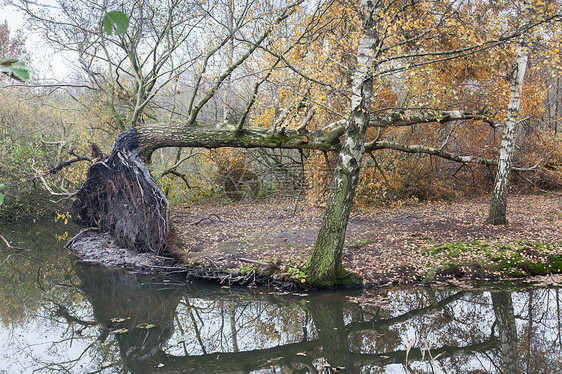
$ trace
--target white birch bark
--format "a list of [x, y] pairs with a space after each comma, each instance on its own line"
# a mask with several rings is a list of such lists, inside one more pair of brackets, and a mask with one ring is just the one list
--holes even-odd
[[[233, 62], [234, 58], [234, 8], [235, 6], [234, 1], [230, 0], [227, 7], [228, 26], [230, 34], [230, 37], [227, 54], [227, 66], [231, 66]], [[223, 124], [228, 124], [230, 113], [230, 106], [229, 101], [231, 96], [232, 88], [232, 75], [229, 75], [224, 83], [223, 104]]]
[[377, 9], [380, 5], [378, 1], [361, 0], [361, 11], [363, 35], [359, 38], [358, 48], [357, 67], [352, 86], [351, 113], [346, 125], [343, 143], [332, 178], [325, 215], [316, 242], [313, 254], [309, 263], [309, 282], [318, 284], [333, 285], [338, 283], [338, 278], [344, 276], [345, 272], [342, 265], [342, 253], [348, 221], [358, 180], [362, 160], [365, 150], [365, 142], [366, 132], [369, 122], [369, 106], [372, 95], [373, 85], [372, 74], [376, 67], [375, 58], [376, 47], [379, 41], [376, 26]]
[[520, 104], [520, 93], [527, 65], [528, 57], [528, 50], [522, 42], [518, 49], [515, 68], [513, 72], [510, 91], [511, 95], [507, 110], [506, 121], [504, 126], [499, 158], [494, 187], [491, 200], [489, 214], [486, 223], [497, 225], [500, 224], [507, 224], [506, 212], [507, 208], [507, 198], [512, 166], [512, 160], [515, 143], [515, 131]]

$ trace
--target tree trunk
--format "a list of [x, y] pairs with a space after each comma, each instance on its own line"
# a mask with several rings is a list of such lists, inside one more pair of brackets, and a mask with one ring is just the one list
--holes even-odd
[[515, 374], [519, 373], [518, 368], [518, 349], [517, 328], [514, 313], [513, 305], [510, 293], [506, 292], [492, 292], [491, 295], [494, 312], [496, 319], [495, 325], [497, 329], [500, 346], [500, 352], [503, 363], [502, 368], [502, 372], [506, 374]]
[[340, 283], [346, 274], [342, 264], [342, 255], [346, 231], [361, 167], [361, 163], [365, 150], [365, 142], [366, 132], [369, 122], [369, 110], [373, 87], [372, 75], [375, 68], [375, 50], [378, 43], [378, 36], [376, 30], [377, 5], [368, 0], [362, 0], [361, 4], [363, 36], [359, 39], [357, 69], [354, 77], [352, 89], [351, 114], [346, 127], [343, 143], [332, 178], [329, 195], [327, 201], [327, 207], [311, 259], [308, 265], [309, 279], [310, 283], [321, 285], [334, 285]]
[[508, 189], [512, 166], [512, 159], [515, 142], [515, 132], [516, 122], [520, 104], [520, 91], [523, 81], [527, 64], [528, 54], [526, 47], [522, 44], [518, 50], [515, 69], [512, 76], [511, 89], [511, 96], [507, 110], [506, 121], [504, 126], [499, 158], [494, 187], [491, 200], [489, 214], [486, 223], [496, 225], [508, 223], [506, 218], [507, 200]]

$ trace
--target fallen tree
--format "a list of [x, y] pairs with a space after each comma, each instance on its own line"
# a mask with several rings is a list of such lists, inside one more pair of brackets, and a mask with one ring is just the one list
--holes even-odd
[[[91, 165], [87, 180], [76, 198], [77, 222], [112, 233], [121, 245], [158, 254], [167, 251], [170, 231], [166, 199], [151, 178], [141, 158], [149, 159], [155, 150], [165, 147], [216, 147], [304, 149], [339, 152], [339, 157], [334, 172], [325, 216], [308, 269], [309, 282], [334, 286], [346, 276], [341, 261], [343, 243], [364, 153], [385, 149], [433, 155], [456, 162], [496, 165], [494, 160], [456, 153], [445, 149], [448, 137], [441, 148], [417, 144], [404, 144], [392, 139], [367, 138], [368, 127], [385, 128], [468, 120], [484, 121], [495, 127], [487, 112], [411, 110], [401, 97], [392, 100], [386, 111], [372, 101], [373, 91], [382, 85], [388, 87], [393, 96], [400, 96], [401, 74], [427, 66], [442, 66], [443, 76], [449, 76], [448, 69], [443, 63], [484, 53], [507, 44], [529, 30], [560, 19], [552, 11], [530, 22], [490, 34], [489, 30], [476, 28], [468, 40], [456, 38], [458, 32], [466, 35], [466, 27], [472, 24], [474, 10], [469, 6], [461, 10], [466, 23], [461, 28], [458, 21], [460, 13], [447, 2], [420, 2], [402, 3], [362, 0], [358, 6], [329, 1], [308, 7], [300, 0], [274, 11], [260, 27], [245, 29], [249, 5], [238, 16], [238, 22], [224, 29], [225, 35], [212, 38], [216, 43], [195, 53], [185, 66], [192, 66], [194, 82], [182, 122], [145, 123], [148, 105], [164, 85], [156, 87], [157, 82], [170, 83], [187, 70], [175, 71], [171, 53], [159, 52], [166, 35], [175, 40], [170, 21], [163, 22], [164, 30], [147, 39], [155, 44], [147, 58], [141, 58], [141, 32], [107, 39], [96, 30], [85, 30], [85, 34], [112, 44], [111, 53], [102, 42], [103, 55], [91, 50], [91, 62], [102, 60], [119, 77], [133, 77], [134, 89], [126, 95], [127, 103], [134, 103], [126, 124], [118, 114], [119, 128], [132, 127], [119, 136], [109, 157]], [[233, 72], [258, 52], [262, 52], [258, 66], [260, 73], [254, 75], [254, 90], [248, 96], [244, 112], [234, 125], [204, 123], [202, 109], [210, 107], [221, 88], [228, 94]], [[276, 71], [287, 71], [295, 75], [294, 100], [272, 121], [246, 120], [261, 86]], [[314, 50], [314, 41], [326, 35], [325, 30], [336, 31], [341, 24], [349, 25], [340, 30], [342, 37], [355, 36], [354, 42], [344, 47], [335, 42], [333, 52], [343, 49], [340, 61], [334, 63], [327, 39]], [[327, 64], [319, 78], [299, 63], [312, 64], [318, 59], [320, 50], [328, 55], [321, 59]], [[301, 106], [308, 107], [304, 122], [298, 127], [286, 120], [291, 113], [296, 117]], [[284, 20], [302, 15], [305, 23], [291, 34]], [[107, 90], [109, 105], [116, 115], [115, 92], [120, 92], [115, 85]], [[228, 64], [218, 68], [211, 64], [222, 48]], [[410, 103], [415, 108], [435, 107], [428, 105], [422, 93]], [[322, 75], [338, 68], [343, 68], [337, 79], [324, 81]], [[472, 86], [473, 79], [468, 75], [457, 83]], [[120, 91], [130, 83], [116, 78]], [[310, 46], [308, 60], [298, 57]], [[101, 87], [97, 75], [88, 71], [97, 86]], [[137, 23], [141, 31], [145, 17], [140, 14]], [[312, 116], [317, 130], [308, 129]], [[210, 24], [203, 18], [193, 25]], [[322, 95], [316, 98], [310, 93], [315, 89]], [[322, 116], [313, 114], [321, 108], [326, 112]], [[91, 45], [89, 39], [74, 45]], [[65, 24], [55, 22], [54, 26], [65, 28]], [[325, 105], [328, 95], [334, 103]], [[205, 76], [213, 77], [204, 85]], [[234, 41], [240, 43], [235, 52]], [[441, 109], [454, 105], [440, 105]], [[461, 100], [454, 96], [456, 105]]]
[[[77, 194], [74, 204], [76, 222], [85, 227], [95, 227], [114, 236], [116, 244], [139, 251], [160, 254], [168, 252], [168, 243], [170, 239], [169, 205], [163, 193], [153, 181], [145, 162], [155, 150], [165, 147], [196, 147], [213, 148], [228, 147], [251, 148], [274, 148], [331, 151], [339, 151], [342, 146], [342, 136], [345, 130], [345, 121], [339, 121], [318, 130], [280, 128], [276, 130], [264, 127], [245, 127], [241, 130], [233, 126], [219, 126], [212, 124], [179, 124], [159, 123], [149, 124], [123, 132], [116, 140], [109, 156], [92, 164], [85, 182]], [[453, 121], [468, 120], [488, 121], [487, 114], [483, 112], [454, 111], [420, 113], [410, 116], [374, 116], [370, 119], [368, 127], [404, 126], [434, 122], [445, 123]], [[496, 165], [498, 161], [479, 157], [466, 156], [418, 145], [401, 145], [395, 142], [382, 140], [366, 143], [365, 152], [388, 149], [417, 153], [429, 153], [455, 162]]]
[[137, 130], [133, 129], [124, 132], [116, 139], [111, 154], [105, 159], [92, 164], [89, 169], [87, 179], [76, 196], [73, 206], [76, 212], [75, 221], [80, 224], [87, 227], [96, 227], [103, 231], [112, 233], [117, 245], [135, 249], [140, 252], [151, 252], [157, 254], [167, 252], [166, 240], [169, 233], [169, 205], [165, 196], [154, 182], [145, 163], [141, 159], [138, 152], [138, 141]]

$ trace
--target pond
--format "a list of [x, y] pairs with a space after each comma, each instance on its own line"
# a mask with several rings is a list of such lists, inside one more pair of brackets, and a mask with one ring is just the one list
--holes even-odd
[[360, 290], [290, 294], [268, 289], [237, 287], [225, 288], [218, 285], [169, 277], [138, 275], [76, 263], [64, 248], [67, 227], [55, 224], [1, 226], [0, 233], [16, 245], [30, 250], [22, 253], [0, 252], [0, 373], [392, 373], [562, 373], [562, 313], [559, 288], [509, 289], [498, 286], [475, 290], [417, 287], [402, 289]]

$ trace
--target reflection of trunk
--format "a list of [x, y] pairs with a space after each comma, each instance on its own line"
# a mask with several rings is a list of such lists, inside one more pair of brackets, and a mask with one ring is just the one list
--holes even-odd
[[338, 278], [345, 275], [342, 265], [342, 253], [348, 221], [355, 193], [355, 189], [358, 182], [362, 159], [365, 151], [365, 137], [369, 120], [370, 104], [373, 87], [372, 75], [375, 67], [375, 49], [380, 39], [376, 32], [379, 2], [363, 0], [361, 4], [362, 31], [364, 35], [360, 38], [358, 46], [357, 69], [353, 81], [351, 107], [351, 114], [346, 127], [343, 143], [332, 178], [329, 196], [327, 202], [327, 207], [317, 239], [312, 257], [309, 263], [310, 280], [315, 283], [332, 285], [338, 283]]
[[325, 294], [327, 295], [320, 295], [309, 303], [309, 307], [310, 313], [319, 338], [319, 343], [322, 348], [322, 356], [325, 358], [332, 368], [345, 368], [349, 372], [353, 372], [353, 363], [348, 341], [348, 336], [343, 318], [343, 308], [345, 299], [335, 301], [328, 297], [337, 295]]
[[[127, 328], [128, 332], [116, 335], [116, 339], [119, 344], [122, 359], [127, 367], [133, 372], [142, 372], [146, 361], [159, 352], [161, 348], [172, 336], [176, 309], [182, 295], [181, 289], [162, 289], [161, 284], [151, 285], [148, 277], [131, 275], [121, 271], [102, 271], [98, 268], [91, 268], [87, 266], [80, 266], [75, 269], [82, 283], [81, 289], [87, 296], [93, 308], [95, 319], [100, 323], [112, 329]], [[119, 322], [114, 319], [125, 319]]]
[[503, 129], [503, 135], [501, 144], [500, 155], [495, 179], [495, 183], [490, 206], [489, 215], [486, 222], [494, 225], [507, 224], [506, 212], [507, 206], [507, 196], [511, 171], [513, 154], [515, 142], [515, 130], [520, 101], [519, 95], [527, 65], [528, 53], [525, 47], [522, 44], [519, 48], [516, 61], [516, 66], [512, 76], [511, 91], [511, 96], [507, 111], [506, 122]]
[[[310, 341], [306, 338], [299, 342], [284, 344], [270, 348], [264, 348], [256, 342], [250, 350], [239, 352], [218, 352], [193, 355], [187, 349], [184, 356], [174, 356], [163, 351], [161, 347], [165, 345], [170, 346], [176, 312], [180, 300], [186, 300], [187, 313], [194, 310], [189, 302], [189, 298], [227, 302], [232, 324], [238, 332], [242, 351], [248, 342], [243, 333], [245, 325], [235, 325], [237, 319], [244, 320], [239, 309], [235, 309], [241, 295], [235, 290], [224, 291], [215, 287], [198, 287], [193, 293], [183, 285], [176, 287], [168, 282], [163, 290], [161, 283], [151, 284], [151, 278], [114, 271], [101, 270], [87, 266], [80, 266], [75, 270], [82, 282], [81, 288], [91, 303], [97, 322], [81, 322], [85, 326], [91, 326], [97, 323], [113, 328], [128, 328], [129, 332], [114, 336], [127, 369], [134, 373], [246, 373], [283, 367], [288, 371], [304, 367], [312, 367], [320, 360], [327, 360], [331, 367], [345, 367], [348, 373], [360, 372], [361, 368], [375, 365], [383, 367], [391, 364], [404, 362], [406, 351], [363, 353], [363, 347], [369, 351], [372, 346], [357, 346], [351, 351], [348, 338], [351, 332], [371, 331], [416, 321], [418, 316], [431, 315], [457, 300], [466, 293], [457, 293], [429, 306], [413, 310], [391, 318], [345, 324], [344, 319], [345, 298], [340, 294], [325, 293], [314, 296], [306, 306], [317, 332], [318, 340]], [[470, 360], [474, 352], [488, 352], [499, 347], [496, 338], [492, 336], [488, 340], [463, 347], [448, 345], [432, 348], [433, 356], [448, 357], [460, 356]], [[262, 309], [269, 310], [268, 322], [277, 323], [276, 316], [281, 314], [285, 308], [294, 309], [303, 299], [290, 296], [272, 296], [264, 294], [253, 294], [251, 302], [266, 303], [277, 308]], [[510, 300], [503, 294], [494, 294], [492, 298], [500, 337], [509, 334], [509, 329], [513, 324], [513, 311]], [[182, 335], [194, 335], [193, 339], [199, 339], [204, 353], [217, 349], [212, 343], [205, 348], [209, 336], [200, 336], [202, 331], [228, 337], [228, 324], [217, 323], [215, 329], [197, 330], [204, 316], [193, 319], [193, 327], [182, 331]], [[409, 354], [409, 361], [424, 361], [424, 356], [420, 350], [411, 350]], [[138, 328], [141, 323], [155, 324], [151, 329]], [[81, 323], [66, 313], [67, 323]], [[111, 318], [126, 318], [120, 322], [111, 322]], [[507, 318], [502, 308], [508, 305]], [[244, 306], [248, 304], [248, 298], [243, 299]], [[215, 321], [211, 319], [208, 324], [213, 325]], [[103, 344], [103, 350], [111, 348]], [[213, 310], [211, 314], [220, 319]]]
[[501, 355], [503, 360], [503, 373], [508, 374], [518, 374], [518, 364], [517, 360], [518, 356], [517, 331], [512, 301], [510, 293], [506, 292], [493, 292], [491, 295], [493, 307], [496, 318], [496, 324], [500, 346]]
[[237, 335], [236, 318], [236, 305], [232, 304], [229, 308], [229, 312], [231, 333], [232, 344], [233, 348], [233, 352], [239, 352], [238, 339]]

